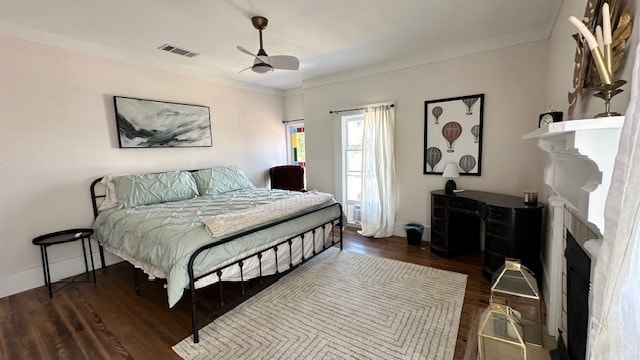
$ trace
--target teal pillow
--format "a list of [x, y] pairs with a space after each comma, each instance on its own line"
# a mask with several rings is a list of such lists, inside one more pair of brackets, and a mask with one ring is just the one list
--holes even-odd
[[253, 188], [254, 186], [241, 170], [236, 166], [232, 166], [228, 167], [222, 167], [200, 170], [193, 173], [193, 176], [197, 185], [198, 190], [201, 195], [213, 195], [241, 189]]
[[118, 176], [114, 179], [116, 196], [120, 207], [124, 207], [129, 208], [144, 205], [168, 202], [189, 199], [198, 195], [198, 190], [193, 177], [189, 172], [179, 172], [174, 172], [157, 173], [149, 174], [127, 175]]

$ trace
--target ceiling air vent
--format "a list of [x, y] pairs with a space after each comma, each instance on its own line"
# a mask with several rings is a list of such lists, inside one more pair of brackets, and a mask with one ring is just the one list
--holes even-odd
[[165, 44], [161, 46], [158, 49], [184, 56], [191, 58], [201, 54], [198, 53], [183, 49], [173, 45]]

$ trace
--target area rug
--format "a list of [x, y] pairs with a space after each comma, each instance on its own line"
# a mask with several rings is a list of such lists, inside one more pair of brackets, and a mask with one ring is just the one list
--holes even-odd
[[184, 359], [453, 359], [455, 346], [466, 285], [466, 275], [359, 253], [329, 249], [284, 277], [274, 284], [217, 319], [200, 330], [200, 343], [194, 344], [191, 336], [174, 346], [173, 350]]

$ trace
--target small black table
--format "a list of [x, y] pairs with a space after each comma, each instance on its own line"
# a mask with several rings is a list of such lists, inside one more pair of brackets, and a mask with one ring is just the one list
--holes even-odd
[[[96, 284], [96, 279], [94, 263], [92, 253], [90, 237], [94, 232], [93, 229], [83, 228], [79, 228], [75, 229], [70, 229], [47, 234], [36, 237], [32, 240], [32, 244], [40, 246], [43, 268], [45, 285], [48, 286], [49, 294], [51, 299], [53, 294], [52, 289], [51, 276], [49, 266], [47, 247], [58, 244], [80, 240], [82, 245], [86, 273], [85, 274], [89, 272], [87, 258], [85, 243], [85, 238], [87, 241], [91, 260], [93, 279], [93, 283]], [[60, 281], [58, 282], [68, 284], [76, 282], [92, 282], [90, 281]], [[62, 289], [65, 285], [56, 291]]]

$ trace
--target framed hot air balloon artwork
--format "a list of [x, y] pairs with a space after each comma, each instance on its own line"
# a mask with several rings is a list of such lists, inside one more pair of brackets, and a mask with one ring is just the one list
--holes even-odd
[[481, 176], [482, 136], [483, 126], [484, 94], [476, 94], [467, 96], [425, 101], [424, 130], [424, 148], [423, 173], [441, 175], [447, 163], [454, 163], [458, 165], [460, 175]]

